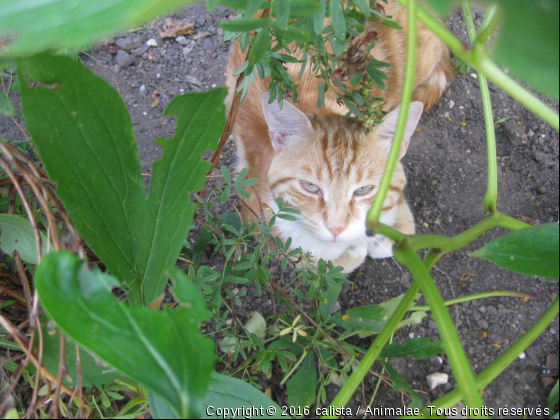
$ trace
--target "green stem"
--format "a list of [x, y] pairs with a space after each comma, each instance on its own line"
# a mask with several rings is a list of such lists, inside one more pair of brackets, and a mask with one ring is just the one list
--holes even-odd
[[[381, 332], [376, 338], [365, 354], [357, 367], [331, 403], [331, 407], [339, 408], [347, 406], [350, 399], [365, 377], [383, 349], [414, 302], [419, 289], [418, 282], [414, 281], [409, 288], [403, 297], [397, 308]], [[333, 418], [337, 418], [334, 416], [325, 416], [324, 419]]]
[[295, 371], [301, 364], [304, 360], [307, 355], [307, 349], [303, 349], [303, 351], [302, 355], [298, 361], [297, 361], [289, 372], [287, 372], [285, 376], [280, 383], [281, 386], [283, 386]]
[[[559, 313], [559, 298], [557, 297], [550, 307], [546, 311], [536, 323], [532, 325], [530, 329], [509, 348], [484, 370], [475, 377], [477, 391], [481, 391], [508, 367], [522, 352], [526, 350], [553, 321]], [[460, 390], [456, 389], [443, 397], [430, 404], [432, 406], [443, 409], [452, 407], [459, 403], [462, 399]], [[430, 411], [426, 408], [421, 411], [425, 416], [429, 416]]]
[[[477, 390], [473, 373], [470, 365], [450, 315], [444, 303], [443, 299], [428, 270], [422, 262], [409, 241], [405, 241], [403, 245], [399, 248], [394, 247], [394, 254], [396, 259], [407, 266], [420, 286], [423, 294], [430, 307], [435, 322], [439, 332], [456, 380], [466, 406], [473, 408], [482, 408], [483, 404], [482, 399]], [[484, 416], [472, 416], [476, 418], [487, 418]]]
[[[560, 118], [557, 113], [534, 95], [519, 84], [498, 67], [491, 59], [486, 51], [479, 48], [473, 49], [466, 45], [454, 35], [436, 18], [421, 7], [418, 11], [418, 18], [426, 28], [430, 30], [444, 42], [453, 52], [457, 57], [485, 76], [504, 91], [517, 101], [522, 104], [549, 124], [556, 130], [560, 132]], [[412, 0], [398, 0], [403, 6], [408, 6]]]
[[427, 248], [434, 248], [446, 253], [454, 251], [466, 245], [476, 239], [489, 230], [495, 227], [499, 227], [509, 230], [521, 230], [532, 226], [500, 213], [487, 216], [477, 224], [469, 229], [453, 237], [446, 237], [438, 235], [433, 235], [429, 234], [423, 235], [414, 235], [410, 237], [413, 247], [417, 250]]
[[[534, 296], [529, 294], [515, 291], [500, 290], [500, 291], [485, 292], [462, 297], [443, 302], [447, 308], [452, 305], [477, 300], [488, 298], [497, 297], [510, 297], [523, 299], [536, 300]], [[410, 311], [430, 311], [430, 306], [416, 306], [412, 308], [411, 307]]]
[[497, 3], [491, 3], [488, 7], [484, 20], [481, 25], [475, 39], [471, 41], [475, 44], [486, 44], [492, 34], [500, 24], [502, 19], [502, 15], [499, 8]]
[[407, 31], [406, 64], [402, 96], [398, 121], [393, 142], [384, 172], [382, 180], [379, 187], [379, 191], [369, 212], [368, 217], [368, 224], [373, 228], [379, 227], [379, 220], [382, 210], [384, 202], [388, 193], [395, 169], [399, 159], [399, 155], [405, 131], [408, 114], [414, 88], [416, 64], [417, 36], [417, 0], [408, 0]]
[[[488, 170], [487, 190], [483, 203], [483, 214], [489, 213], [497, 213], [498, 186], [497, 171], [497, 154], [494, 119], [489, 88], [487, 80], [483, 74], [479, 73], [478, 76], [481, 95], [485, 121], [485, 125], [487, 144]], [[477, 35], [469, 0], [461, 0], [462, 7], [468, 34], [471, 44], [476, 44]]]

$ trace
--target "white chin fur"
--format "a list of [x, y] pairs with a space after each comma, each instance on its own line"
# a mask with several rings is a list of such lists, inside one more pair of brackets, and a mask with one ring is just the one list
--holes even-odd
[[[351, 248], [362, 249], [367, 242], [367, 253], [374, 259], [388, 258], [393, 256], [391, 241], [379, 235], [372, 237], [367, 237], [364, 230], [363, 235], [351, 240], [345, 240], [342, 237], [340, 241], [322, 240], [315, 235], [300, 221], [293, 222], [277, 218], [275, 224], [281, 236], [286, 239], [292, 237], [292, 247], [295, 248], [301, 247], [304, 252], [311, 252], [316, 262], [321, 259], [334, 261]], [[396, 222], [397, 208], [395, 207], [381, 216], [381, 222], [390, 226]], [[269, 201], [268, 205], [276, 212], [278, 211], [277, 204]]]

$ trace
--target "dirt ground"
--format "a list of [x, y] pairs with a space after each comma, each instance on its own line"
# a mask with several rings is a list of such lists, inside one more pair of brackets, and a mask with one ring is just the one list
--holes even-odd
[[[224, 41], [218, 23], [229, 18], [231, 11], [220, 7], [210, 16], [201, 2], [175, 14], [172, 19], [196, 23], [193, 35], [206, 33], [210, 35], [194, 41], [191, 34], [183, 39], [159, 39], [158, 32], [164, 23], [163, 19], [117, 38], [112, 43], [96, 46], [91, 52], [95, 60], [82, 55], [85, 64], [115, 86], [114, 76], [133, 120], [142, 170], [147, 171], [161, 154], [154, 142], [157, 137], [170, 137], [174, 131], [173, 121], [160, 117], [169, 100], [184, 92], [204, 90], [223, 84], [230, 43]], [[409, 182], [406, 194], [414, 213], [419, 233], [457, 234], [480, 221], [486, 180], [486, 153], [483, 114], [476, 75], [470, 71], [457, 75], [441, 101], [422, 120], [404, 160]], [[480, 372], [531, 326], [551, 303], [558, 292], [558, 281], [516, 275], [483, 261], [470, 258], [469, 253], [503, 232], [494, 230], [465, 248], [444, 258], [432, 272], [445, 299], [494, 290], [515, 290], [534, 294], [539, 300], [526, 302], [515, 299], [490, 299], [453, 306], [451, 312], [474, 370]], [[491, 89], [495, 119], [500, 122], [497, 132], [499, 168], [499, 209], [507, 214], [538, 223], [558, 221], [558, 204], [559, 156], [558, 133], [493, 85]], [[531, 408], [546, 407], [550, 389], [558, 375], [558, 318], [542, 336], [495, 381], [485, 391], [484, 398], [489, 407]], [[349, 278], [356, 285], [352, 292], [349, 284], [344, 288], [340, 302], [343, 311], [351, 307], [384, 302], [405, 292], [411, 280], [407, 271], [392, 261], [369, 260]], [[394, 361], [393, 365], [415, 388], [426, 392], [420, 395], [425, 404], [455, 388], [449, 363], [432, 358], [425, 361]], [[439, 337], [435, 324], [429, 316], [419, 325], [400, 329], [394, 341], [403, 341], [410, 337]], [[258, 310], [265, 315], [272, 310], [267, 295], [259, 297], [251, 289], [246, 297], [244, 311]], [[382, 386], [375, 405], [401, 406], [400, 398], [392, 389]], [[450, 383], [430, 391], [425, 376], [435, 372], [445, 372], [451, 375]], [[9, 119], [0, 117], [0, 135], [17, 142], [23, 138]], [[354, 407], [367, 404], [375, 384], [374, 378], [366, 382], [364, 393], [358, 391], [350, 404]], [[466, 41], [466, 32], [461, 13], [453, 13], [447, 22], [452, 31]], [[273, 398], [281, 405], [287, 403], [285, 391], [278, 386], [278, 378], [272, 377]], [[226, 149], [222, 162], [231, 167], [235, 161], [235, 151], [231, 143]], [[339, 390], [332, 384], [329, 389], [329, 399]], [[358, 342], [364, 349], [369, 346], [371, 338]], [[158, 47], [148, 47], [147, 42], [154, 38]], [[215, 257], [210, 251], [207, 256], [211, 265]], [[123, 51], [116, 55], [115, 44]], [[483, 16], [476, 14], [477, 25]]]

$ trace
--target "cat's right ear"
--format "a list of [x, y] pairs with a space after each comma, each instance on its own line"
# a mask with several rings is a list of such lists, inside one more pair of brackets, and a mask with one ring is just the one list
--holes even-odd
[[312, 127], [310, 122], [306, 115], [289, 102], [283, 100], [283, 106], [281, 110], [277, 99], [269, 103], [270, 95], [268, 92], [263, 94], [261, 100], [264, 117], [268, 125], [270, 138], [272, 145], [276, 151], [280, 151], [288, 147], [291, 140], [304, 138], [311, 133]]
[[[405, 154], [409, 146], [410, 140], [416, 129], [424, 108], [422, 102], [412, 102], [410, 105], [404, 134], [399, 155], [400, 160]], [[382, 122], [378, 127], [376, 132], [379, 140], [386, 143], [389, 148], [392, 144], [396, 129], [400, 113], [400, 106], [384, 117]]]

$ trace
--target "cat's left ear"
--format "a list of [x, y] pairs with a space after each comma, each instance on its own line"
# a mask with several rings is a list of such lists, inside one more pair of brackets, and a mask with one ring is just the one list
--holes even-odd
[[[399, 156], [399, 160], [405, 155], [410, 143], [410, 140], [415, 131], [424, 108], [422, 102], [412, 102], [410, 106], [404, 135]], [[376, 133], [379, 141], [386, 141], [392, 144], [394, 137], [398, 121], [400, 110], [400, 106], [385, 116], [382, 122], [378, 127]]]
[[270, 94], [265, 92], [262, 96], [262, 105], [263, 113], [269, 128], [270, 139], [275, 150], [280, 151], [289, 146], [290, 141], [299, 138], [304, 138], [310, 134], [312, 130], [311, 123], [305, 114], [289, 102], [283, 100], [283, 106], [281, 110], [277, 99], [269, 103]]

